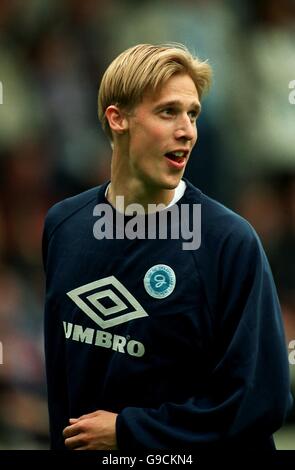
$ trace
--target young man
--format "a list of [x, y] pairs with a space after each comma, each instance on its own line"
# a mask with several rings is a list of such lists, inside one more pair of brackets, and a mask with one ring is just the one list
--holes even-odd
[[[290, 404], [288, 366], [280, 309], [270, 269], [257, 235], [245, 220], [205, 195], [182, 177], [192, 149], [197, 139], [197, 123], [203, 92], [210, 86], [211, 70], [208, 64], [193, 57], [185, 47], [174, 45], [138, 45], [124, 52], [114, 60], [105, 73], [99, 90], [99, 117], [113, 147], [111, 182], [61, 202], [48, 211], [44, 232], [44, 260], [47, 277], [45, 324], [45, 340], [51, 439], [53, 449], [119, 449], [125, 451], [153, 449], [212, 450], [218, 448], [273, 449], [272, 435], [283, 423]], [[150, 236], [146, 228], [154, 209], [150, 204], [159, 205], [157, 216], [166, 214], [167, 236]], [[183, 230], [171, 233], [187, 224], [189, 219], [193, 223], [192, 238], [201, 230], [201, 242], [184, 248]], [[133, 224], [130, 216], [140, 206], [143, 211]], [[140, 237], [133, 233], [141, 223], [145, 225]]]

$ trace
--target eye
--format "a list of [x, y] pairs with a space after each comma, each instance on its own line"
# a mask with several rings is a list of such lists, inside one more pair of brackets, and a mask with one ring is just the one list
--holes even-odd
[[188, 114], [190, 118], [191, 122], [195, 123], [197, 120], [199, 113], [198, 115], [197, 111], [193, 111], [195, 110], [191, 111]]
[[161, 114], [165, 117], [170, 117], [174, 115], [175, 115], [175, 109], [171, 107], [167, 107], [167, 108], [162, 109]]

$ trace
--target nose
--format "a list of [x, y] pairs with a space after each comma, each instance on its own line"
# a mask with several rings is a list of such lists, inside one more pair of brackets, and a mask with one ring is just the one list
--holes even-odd
[[175, 131], [175, 137], [177, 140], [181, 140], [190, 141], [196, 140], [197, 136], [197, 131], [195, 122], [192, 122], [189, 116], [186, 114], [186, 115], [181, 117], [177, 122], [177, 125]]

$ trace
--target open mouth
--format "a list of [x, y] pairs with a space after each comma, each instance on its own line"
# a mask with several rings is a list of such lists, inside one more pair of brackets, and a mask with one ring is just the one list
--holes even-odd
[[167, 152], [165, 155], [165, 157], [171, 161], [173, 163], [181, 166], [185, 164], [186, 158], [188, 154], [188, 152], [186, 151], [177, 151], [173, 152]]

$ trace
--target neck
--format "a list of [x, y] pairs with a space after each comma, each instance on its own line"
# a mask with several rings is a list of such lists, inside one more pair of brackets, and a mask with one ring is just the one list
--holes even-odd
[[[128, 182], [128, 188], [126, 184], [118, 184], [111, 178], [111, 183], [108, 189], [107, 198], [109, 202], [121, 212], [126, 212], [126, 207], [134, 203], [139, 204], [143, 207], [145, 213], [153, 212], [153, 208], [152, 205], [158, 205], [166, 206], [171, 202], [174, 196], [175, 189], [170, 190], [151, 188], [147, 191], [138, 181]], [[123, 200], [121, 199], [123, 195]]]
[[[153, 209], [148, 206], [153, 204], [157, 205], [161, 204], [167, 206], [173, 199], [175, 191], [174, 189], [165, 189], [147, 182], [146, 183], [141, 179], [133, 175], [131, 176], [127, 162], [125, 159], [113, 152], [111, 171], [111, 183], [108, 189], [107, 198], [112, 205], [122, 212], [126, 212], [126, 208], [128, 205], [136, 203], [141, 205], [146, 213]], [[118, 201], [116, 198], [119, 196], [123, 197], [123, 205], [120, 199], [120, 207], [118, 207]]]

